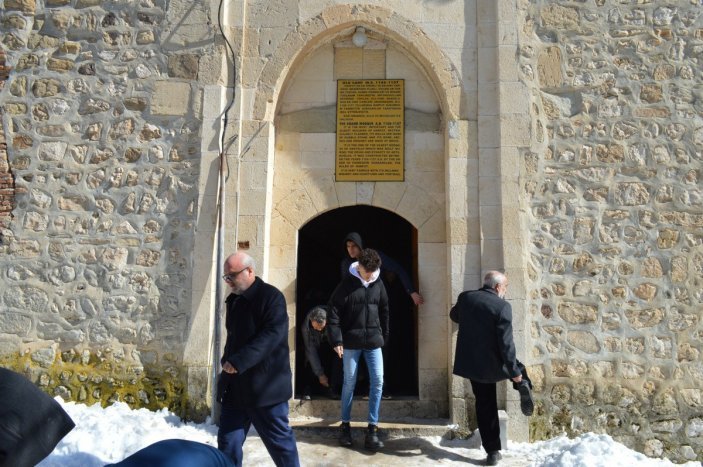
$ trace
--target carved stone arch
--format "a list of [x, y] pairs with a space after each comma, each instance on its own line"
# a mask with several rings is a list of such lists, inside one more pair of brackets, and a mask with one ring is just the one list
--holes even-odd
[[355, 26], [360, 25], [387, 37], [406, 50], [421, 67], [434, 87], [445, 121], [454, 120], [461, 114], [459, 108], [461, 89], [459, 71], [431, 38], [416, 24], [394, 11], [375, 5], [354, 4], [356, 5], [338, 5], [326, 9], [318, 15], [301, 24], [298, 28], [288, 34], [274, 55], [264, 67], [260, 76], [253, 112], [253, 119], [261, 121], [273, 121], [279, 96], [299, 57], [308, 55], [318, 47], [341, 35], [350, 34]]

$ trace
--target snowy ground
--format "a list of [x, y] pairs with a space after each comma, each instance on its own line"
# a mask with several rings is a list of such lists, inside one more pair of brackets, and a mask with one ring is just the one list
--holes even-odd
[[[105, 464], [120, 461], [138, 450], [159, 440], [174, 438], [187, 439], [216, 446], [216, 426], [209, 423], [198, 424], [184, 423], [175, 415], [165, 410], [151, 412], [145, 409], [131, 410], [125, 403], [117, 403], [104, 409], [97, 405], [87, 406], [70, 402], [66, 403], [57, 398], [76, 424], [75, 428], [62, 440], [50, 456], [40, 463], [38, 467], [101, 467]], [[302, 466], [332, 466], [365, 464], [365, 467], [399, 465], [404, 467], [430, 465], [481, 465], [485, 455], [476, 436], [466, 440], [448, 440], [438, 437], [424, 437], [388, 440], [384, 451], [375, 454], [336, 446], [333, 440], [298, 436], [298, 445]], [[503, 466], [566, 467], [609, 467], [614, 466], [663, 467], [677, 465], [665, 459], [651, 459], [616, 442], [608, 436], [589, 433], [572, 440], [562, 437], [539, 443], [510, 443], [509, 449], [503, 451], [504, 460], [499, 464]], [[273, 466], [261, 441], [254, 434], [245, 443], [245, 466]], [[700, 467], [700, 462], [688, 462], [686, 467]]]

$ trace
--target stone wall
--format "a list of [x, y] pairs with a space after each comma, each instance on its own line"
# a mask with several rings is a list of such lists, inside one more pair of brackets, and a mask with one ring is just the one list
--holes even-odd
[[[3, 110], [0, 107], [0, 228], [7, 226], [12, 217], [12, 210], [14, 206], [14, 180], [11, 172], [7, 155], [7, 147], [2, 119]], [[10, 67], [6, 66], [6, 57], [4, 52], [0, 49], [0, 93], [1, 93], [10, 71]]]
[[[0, 248], [0, 274], [3, 285], [0, 297], [0, 364], [26, 373], [50, 392], [86, 402], [120, 400], [148, 407], [168, 406], [182, 414], [192, 409], [184, 389], [183, 347], [190, 327], [190, 285], [200, 164], [201, 86], [198, 80], [208, 79], [198, 60], [214, 47], [209, 5], [196, 2], [165, 2], [160, 0], [120, 1], [78, 0], [5, 0], [0, 11], [0, 46], [12, 71], [0, 95], [3, 106], [2, 135], [7, 141], [7, 157], [15, 185], [13, 221], [4, 220]], [[2, 177], [0, 191], [12, 187]], [[0, 164], [0, 175], [9, 172]]]
[[527, 225], [531, 225], [528, 264], [532, 285], [528, 295], [533, 343], [531, 361], [539, 402], [536, 418], [530, 423], [533, 440], [565, 432], [571, 436], [588, 431], [603, 432], [650, 456], [665, 456], [680, 461], [703, 458], [703, 366], [700, 355], [703, 345], [701, 322], [703, 298], [703, 192], [700, 181], [703, 158], [703, 121], [700, 108], [701, 56], [703, 49], [703, 26], [700, 1], [593, 1], [555, 2], [539, 0], [521, 3], [520, 77], [532, 90], [532, 148], [523, 155], [522, 194]]

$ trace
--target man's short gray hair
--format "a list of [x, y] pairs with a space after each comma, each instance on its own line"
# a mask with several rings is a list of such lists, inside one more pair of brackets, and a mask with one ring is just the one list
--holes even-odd
[[312, 309], [310, 315], [310, 320], [313, 321], [320, 323], [326, 322], [327, 318], [327, 311], [323, 308], [318, 306]]
[[250, 268], [255, 271], [256, 269], [256, 264], [254, 259], [249, 254], [242, 252], [241, 251], [242, 257], [242, 266], [246, 268]]
[[495, 289], [496, 286], [505, 282], [507, 277], [502, 273], [498, 271], [489, 271], [484, 277], [483, 285], [492, 289]]

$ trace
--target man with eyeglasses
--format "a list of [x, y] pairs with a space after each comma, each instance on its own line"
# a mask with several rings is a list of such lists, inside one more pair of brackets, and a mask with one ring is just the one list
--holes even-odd
[[237, 467], [241, 466], [243, 459], [243, 444], [252, 423], [261, 438], [276, 466], [299, 467], [299, 460], [295, 437], [288, 421], [288, 401], [292, 396], [292, 376], [289, 358], [288, 333], [288, 319], [285, 298], [279, 290], [256, 276], [254, 260], [242, 250], [226, 258], [222, 279], [230, 286], [232, 293], [226, 299], [226, 324], [227, 336], [223, 356], [221, 360], [223, 369], [218, 387], [218, 399], [222, 404], [218, 437], [218, 448], [230, 456]]

